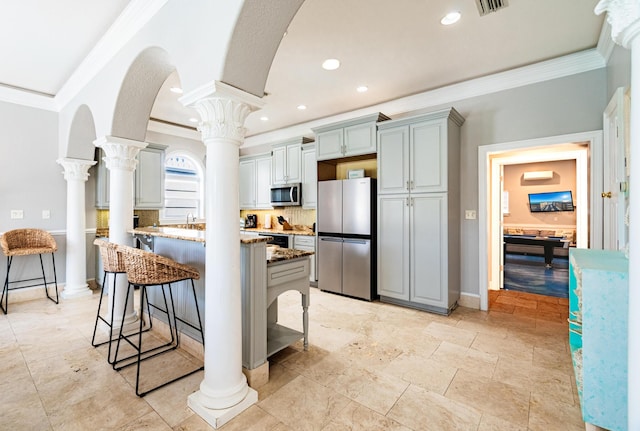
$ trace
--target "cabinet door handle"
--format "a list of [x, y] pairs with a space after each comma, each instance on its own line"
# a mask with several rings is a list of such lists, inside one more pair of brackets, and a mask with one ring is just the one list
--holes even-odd
[[406, 206], [408, 207], [410, 204], [410, 200], [408, 196], [406, 199]]
[[409, 190], [410, 188], [410, 182], [408, 179], [406, 182], [406, 189]]
[[414, 189], [414, 182], [412, 179], [410, 182], [410, 189]]

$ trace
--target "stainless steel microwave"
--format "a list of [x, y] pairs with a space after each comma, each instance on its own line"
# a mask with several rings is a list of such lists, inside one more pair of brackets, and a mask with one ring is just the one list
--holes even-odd
[[301, 205], [301, 183], [292, 183], [294, 184], [280, 185], [272, 185], [270, 191], [270, 197], [271, 205], [275, 207], [284, 206], [297, 206]]

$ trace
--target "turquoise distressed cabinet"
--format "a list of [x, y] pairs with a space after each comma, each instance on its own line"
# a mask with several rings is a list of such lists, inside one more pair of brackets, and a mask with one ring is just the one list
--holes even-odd
[[628, 260], [622, 252], [605, 250], [570, 249], [570, 302], [569, 341], [583, 417], [585, 422], [613, 431], [626, 431], [628, 422], [627, 377], [628, 364], [627, 355], [628, 325]]

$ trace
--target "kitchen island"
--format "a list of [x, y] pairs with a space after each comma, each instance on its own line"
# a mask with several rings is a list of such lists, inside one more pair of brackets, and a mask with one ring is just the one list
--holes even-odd
[[[243, 367], [250, 371], [267, 365], [267, 357], [303, 338], [305, 351], [308, 345], [309, 268], [309, 257], [313, 252], [281, 248], [267, 250], [268, 236], [254, 236], [240, 235], [240, 254], [242, 301], [242, 319]], [[139, 241], [141, 246], [159, 254], [196, 268], [200, 271], [201, 279], [195, 281], [196, 299], [202, 313], [203, 325], [208, 316], [204, 306], [206, 279], [216, 274], [207, 274], [205, 266], [205, 232], [201, 230], [164, 227], [135, 228], [130, 232]], [[302, 299], [302, 332], [278, 324], [278, 295], [290, 290], [300, 291]], [[177, 315], [190, 323], [197, 323], [197, 316], [191, 293], [184, 281], [171, 286]], [[178, 330], [194, 339], [199, 339], [193, 329], [186, 325], [181, 325]], [[149, 295], [152, 302], [156, 299], [150, 290]], [[163, 319], [162, 312], [156, 317]]]

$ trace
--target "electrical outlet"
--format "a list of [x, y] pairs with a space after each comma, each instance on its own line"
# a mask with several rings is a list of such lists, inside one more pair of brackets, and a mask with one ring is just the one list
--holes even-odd
[[11, 219], [23, 219], [23, 210], [11, 210], [11, 211], [10, 215]]
[[42, 219], [50, 219], [50, 210], [42, 210]]
[[472, 220], [476, 219], [476, 211], [474, 210], [465, 210], [465, 219], [470, 220]]

